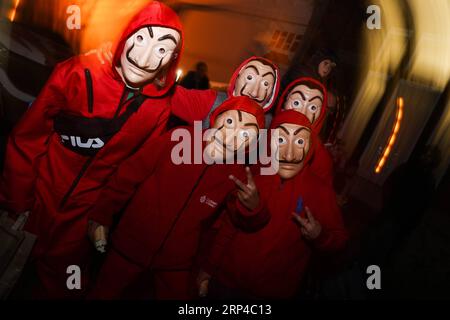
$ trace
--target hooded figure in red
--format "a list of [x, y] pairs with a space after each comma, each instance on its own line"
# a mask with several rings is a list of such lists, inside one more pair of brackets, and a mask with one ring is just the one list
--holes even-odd
[[[122, 297], [125, 291], [145, 273], [150, 273], [153, 279], [154, 297], [158, 299], [185, 299], [192, 298], [190, 279], [192, 265], [199, 243], [201, 232], [221, 211], [221, 207], [226, 204], [234, 214], [234, 207], [240, 207], [241, 219], [247, 227], [261, 227], [267, 222], [268, 217], [265, 211], [254, 208], [258, 214], [254, 215], [246, 208], [247, 202], [241, 203], [231, 192], [237, 188], [229, 178], [230, 174], [236, 179], [251, 175], [249, 171], [245, 172], [243, 165], [237, 164], [217, 163], [226, 153], [222, 150], [235, 150], [226, 154], [226, 158], [233, 157], [238, 149], [247, 148], [251, 139], [257, 139], [259, 128], [264, 128], [264, 113], [260, 106], [247, 97], [232, 97], [227, 100], [210, 115], [216, 130], [200, 150], [196, 150], [195, 143], [201, 143], [202, 136], [195, 133], [193, 128], [178, 128], [145, 145], [132, 157], [123, 163], [108, 183], [89, 215], [90, 219], [103, 226], [110, 227], [113, 217], [131, 198], [112, 237], [112, 244], [96, 285], [90, 297], [94, 299], [116, 299]], [[201, 163], [191, 162], [195, 158], [188, 149], [208, 155], [215, 162], [208, 164], [204, 159]], [[187, 162], [178, 163], [177, 156], [182, 152], [178, 149], [180, 136], [183, 136], [183, 158], [189, 153]], [[235, 139], [239, 140], [242, 136], [247, 137], [240, 143], [234, 144]], [[224, 132], [219, 142], [218, 134]], [[191, 139], [187, 146], [185, 139]]]
[[[290, 83], [284, 91], [281, 96], [275, 111], [276, 115], [285, 110], [292, 109], [306, 115], [312, 124], [311, 127], [317, 137], [318, 137], [323, 126], [327, 111], [327, 90], [321, 82], [313, 78], [306, 77], [302, 77]], [[312, 171], [328, 183], [332, 184], [333, 176], [333, 162], [331, 156], [322, 143], [318, 138], [315, 152], [310, 165]]]
[[275, 103], [280, 87], [280, 80], [279, 69], [274, 63], [267, 59], [260, 57], [253, 56], [246, 60], [236, 69], [231, 78], [227, 93], [229, 97], [234, 96], [247, 96], [251, 98], [261, 105], [265, 113], [269, 111]]
[[331, 251], [342, 248], [347, 239], [347, 235], [338, 206], [337, 206], [333, 189], [311, 172], [309, 165], [315, 149], [316, 136], [308, 119], [299, 112], [287, 110], [274, 117], [272, 129], [277, 129], [278, 135], [273, 136], [272, 143], [279, 151], [279, 174], [254, 177], [261, 199], [265, 204], [263, 208], [269, 212], [271, 219], [265, 227], [255, 233], [245, 233], [229, 224], [229, 219], [225, 219], [224, 223], [212, 246], [211, 253], [208, 260], [202, 267], [211, 276], [210, 295], [214, 298], [290, 298], [295, 294], [308, 264], [313, 250]]
[[280, 84], [280, 75], [279, 68], [271, 61], [262, 57], [252, 56], [241, 63], [235, 70], [229, 82], [227, 93], [219, 92], [213, 106], [209, 109], [209, 113], [203, 121], [203, 128], [210, 128], [210, 116], [219, 105], [229, 97], [246, 96], [257, 102], [263, 109], [266, 114], [266, 127], [270, 122], [269, 112], [275, 104], [279, 92]]
[[[175, 71], [181, 56], [183, 37], [182, 27], [176, 14], [168, 7], [154, 0], [139, 12], [132, 20], [118, 43], [112, 66], [102, 65], [94, 56], [77, 56], [57, 65], [52, 75], [36, 100], [14, 129], [8, 142], [0, 192], [1, 206], [13, 213], [32, 212], [25, 228], [39, 236], [30, 261], [35, 265], [39, 281], [34, 296], [48, 298], [82, 297], [89, 284], [89, 265], [92, 247], [86, 237], [87, 221], [86, 211], [96, 200], [103, 184], [121, 162], [128, 157], [147, 140], [160, 136], [164, 130], [171, 111], [188, 121], [199, 120], [205, 116], [204, 111], [213, 104], [216, 94], [208, 93], [199, 96], [184, 90], [172, 90], [175, 83]], [[66, 283], [68, 275], [66, 270], [71, 264], [81, 267], [81, 290], [68, 290]]]

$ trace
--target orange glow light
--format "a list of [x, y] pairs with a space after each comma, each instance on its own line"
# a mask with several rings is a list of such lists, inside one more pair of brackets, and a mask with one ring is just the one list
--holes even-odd
[[403, 113], [404, 101], [402, 97], [398, 97], [400, 98], [397, 98], [397, 110], [395, 123], [391, 134], [388, 140], [388, 143], [385, 148], [381, 158], [379, 160], [377, 165], [375, 169], [375, 173], [379, 174], [381, 171], [389, 155], [396, 140], [397, 136], [398, 133], [400, 129], [400, 125], [403, 117]]
[[14, 20], [16, 15], [16, 11], [20, 3], [20, 0], [16, 0], [14, 6], [14, 7], [11, 13], [10, 20], [12, 23]]

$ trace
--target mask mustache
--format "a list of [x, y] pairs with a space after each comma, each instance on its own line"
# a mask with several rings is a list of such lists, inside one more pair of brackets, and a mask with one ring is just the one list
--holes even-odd
[[[236, 152], [239, 147], [241, 146], [238, 146], [235, 150], [236, 145], [234, 143], [230, 146], [231, 145], [228, 145], [219, 138], [218, 139], [215, 135], [214, 138], [214, 140], [218, 142], [220, 144], [227, 150], [234, 152]], [[232, 148], [229, 147], [234, 147]]]
[[280, 160], [279, 163], [282, 164], [299, 164], [304, 160], [302, 159], [298, 161], [290, 161]]
[[[218, 142], [221, 145], [227, 150], [234, 152], [235, 152], [242, 146], [240, 145], [235, 143], [235, 140], [232, 141], [234, 142], [230, 145], [226, 144], [223, 140], [215, 135], [212, 136], [212, 137], [214, 141]], [[216, 130], [220, 131], [224, 126], [223, 124], [221, 127]], [[230, 148], [231, 147], [233, 148]]]
[[282, 164], [301, 164], [299, 163], [303, 162], [304, 158], [304, 151], [302, 155], [302, 156], [299, 160], [293, 161], [279, 160], [279, 163]]
[[241, 96], [246, 96], [250, 98], [256, 102], [258, 103], [262, 103], [266, 100], [267, 96], [267, 89], [266, 91], [266, 95], [262, 99], [258, 99], [254, 98], [249, 95], [244, 94], [244, 90], [246, 89], [247, 84], [245, 84], [241, 90], [240, 93]]
[[156, 71], [161, 67], [163, 59], [164, 58], [160, 59], [159, 63], [157, 67], [153, 69], [149, 68], [144, 68], [140, 66], [134, 61], [131, 59], [129, 55], [131, 51], [134, 47], [134, 43], [128, 50], [126, 54], [126, 59], [127, 57], [128, 62], [137, 68], [144, 71], [148, 73], [152, 73]]

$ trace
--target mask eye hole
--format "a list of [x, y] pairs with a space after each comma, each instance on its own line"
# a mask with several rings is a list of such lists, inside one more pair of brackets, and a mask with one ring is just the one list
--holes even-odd
[[296, 140], [296, 143], [301, 146], [303, 146], [305, 142], [303, 138], [300, 138]]
[[141, 43], [145, 40], [144, 39], [142, 35], [137, 35], [136, 39], [138, 43]]
[[168, 50], [163, 46], [159, 46], [155, 48], [155, 53], [157, 56], [162, 58], [163, 57], [167, 54]]
[[281, 145], [285, 144], [286, 142], [286, 138], [282, 136], [279, 136], [278, 139], [278, 144]]
[[247, 75], [247, 77], [246, 77], [248, 81], [249, 81], [253, 80], [253, 76], [251, 75]]
[[292, 104], [293, 107], [296, 108], [300, 107], [301, 106], [301, 102], [298, 100], [294, 100]]
[[316, 111], [317, 113], [318, 107], [316, 105], [312, 105], [308, 107], [310, 108], [309, 109], [310, 111], [315, 113]]
[[243, 140], [247, 140], [250, 138], [250, 134], [249, 131], [245, 130], [241, 130], [239, 133], [241, 139]]
[[263, 82], [263, 84], [266, 88], [267, 87], [269, 86], [269, 82], [267, 80]]
[[234, 122], [232, 118], [226, 118], [225, 123], [228, 125], [232, 125]]

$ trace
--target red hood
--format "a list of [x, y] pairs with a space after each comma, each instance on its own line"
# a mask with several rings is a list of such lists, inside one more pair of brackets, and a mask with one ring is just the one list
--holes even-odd
[[313, 131], [317, 134], [319, 134], [324, 122], [327, 111], [327, 90], [325, 86], [319, 81], [313, 78], [307, 77], [301, 77], [291, 82], [283, 92], [277, 106], [275, 111], [275, 115], [279, 114], [281, 111], [288, 93], [290, 92], [292, 88], [304, 82], [311, 82], [315, 84], [321, 88], [324, 93], [324, 97], [321, 114], [315, 123], [311, 126]]
[[177, 30], [181, 36], [181, 42], [178, 51], [178, 57], [170, 64], [168, 68], [158, 75], [159, 82], [164, 82], [163, 86], [156, 85], [154, 82], [148, 84], [142, 88], [142, 92], [146, 95], [152, 97], [164, 95], [174, 85], [176, 78], [176, 70], [181, 57], [184, 45], [183, 42], [184, 37], [181, 23], [176, 13], [166, 5], [156, 1], [152, 1], [152, 2], [139, 11], [131, 20], [129, 24], [126, 28], [116, 46], [113, 62], [113, 71], [116, 76], [120, 77], [115, 68], [120, 64], [120, 59], [126, 40], [138, 30], [147, 26], [155, 26], [171, 28]]
[[211, 125], [213, 125], [217, 116], [226, 111], [231, 110], [238, 110], [249, 113], [255, 116], [258, 123], [260, 129], [265, 128], [265, 121], [264, 112], [260, 105], [253, 100], [245, 96], [241, 96], [235, 97], [232, 96], [226, 100], [217, 108], [213, 112], [210, 117], [210, 121]]
[[311, 135], [310, 142], [311, 140], [311, 145], [305, 160], [304, 159], [304, 164], [305, 164], [303, 168], [309, 163], [314, 153], [316, 146], [317, 140], [318, 142], [317, 136], [312, 127], [310, 122], [306, 116], [296, 111], [292, 110], [286, 110], [276, 115], [273, 119], [271, 125], [271, 129], [275, 129], [284, 123], [294, 124], [303, 126], [311, 130]]
[[276, 73], [276, 81], [274, 87], [273, 94], [271, 98], [268, 102], [263, 108], [264, 112], [268, 112], [272, 108], [275, 103], [280, 87], [280, 72], [278, 67], [271, 61], [267, 59], [262, 57], [253, 56], [241, 63], [238, 68], [236, 68], [230, 80], [228, 90], [228, 95], [229, 97], [233, 96], [233, 92], [235, 87], [235, 83], [239, 73], [246, 64], [254, 60], [258, 60], [273, 67]]

